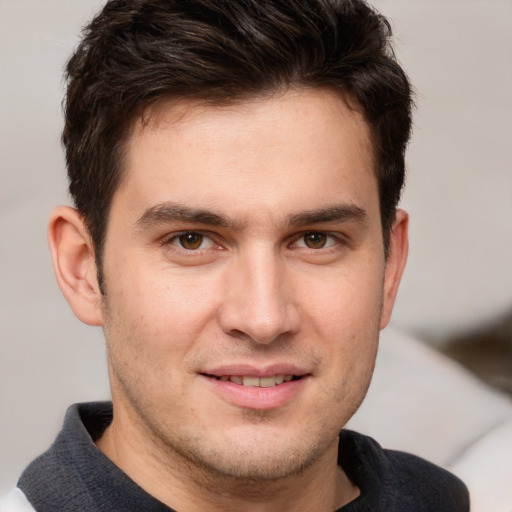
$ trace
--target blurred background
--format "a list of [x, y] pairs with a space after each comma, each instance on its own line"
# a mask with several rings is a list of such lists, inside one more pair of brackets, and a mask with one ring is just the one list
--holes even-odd
[[[408, 154], [408, 182], [401, 206], [410, 212], [410, 256], [393, 317], [393, 327], [384, 337], [377, 375], [367, 400], [378, 408], [380, 391], [388, 390], [386, 409], [372, 413], [370, 406], [360, 412], [359, 428], [376, 436], [386, 446], [415, 451], [446, 466], [455, 459], [431, 451], [430, 444], [411, 428], [409, 439], [390, 424], [394, 436], [379, 432], [390, 416], [420, 414], [407, 400], [396, 399], [395, 392], [408, 386], [400, 379], [406, 368], [424, 382], [419, 393], [440, 388], [428, 405], [432, 423], [438, 422], [441, 400], [448, 401], [441, 418], [452, 426], [455, 440], [464, 428], [468, 439], [482, 437], [482, 431], [471, 431], [471, 418], [487, 417], [488, 430], [501, 424], [510, 412], [512, 370], [512, 2], [508, 0], [376, 0], [372, 3], [390, 19], [394, 30], [396, 53], [415, 86], [417, 107], [413, 137]], [[67, 57], [76, 43], [82, 26], [104, 2], [93, 0], [0, 0], [0, 493], [12, 487], [25, 465], [51, 443], [62, 421], [66, 406], [74, 402], [109, 398], [101, 330], [85, 326], [75, 319], [55, 284], [46, 242], [46, 221], [53, 206], [68, 202], [63, 157], [59, 140], [61, 128], [62, 72]], [[447, 434], [438, 431], [436, 441], [449, 441]], [[462, 402], [467, 404], [464, 414], [454, 406]], [[436, 429], [428, 423], [425, 438]], [[428, 403], [416, 394], [414, 403]], [[457, 375], [452, 386], [449, 376]]]

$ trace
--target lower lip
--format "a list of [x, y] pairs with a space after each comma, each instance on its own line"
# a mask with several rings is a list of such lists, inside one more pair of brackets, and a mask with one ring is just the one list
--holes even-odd
[[266, 410], [275, 409], [283, 406], [289, 402], [298, 395], [305, 385], [309, 377], [305, 376], [300, 379], [287, 382], [271, 387], [255, 387], [245, 386], [228, 381], [224, 381], [209, 377], [202, 376], [213, 388], [215, 393], [223, 399], [236, 406], [242, 408], [258, 410]]

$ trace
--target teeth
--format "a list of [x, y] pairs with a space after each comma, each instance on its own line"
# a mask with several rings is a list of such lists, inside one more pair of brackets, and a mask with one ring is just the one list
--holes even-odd
[[256, 377], [243, 376], [243, 385], [245, 386], [252, 387], [256, 387], [260, 385], [260, 379]]
[[293, 375], [277, 375], [273, 376], [265, 377], [260, 378], [252, 376], [224, 376], [218, 377], [218, 380], [225, 381], [230, 381], [237, 384], [242, 385], [249, 387], [273, 387], [281, 384], [284, 382], [288, 382], [293, 379]]
[[260, 378], [259, 380], [259, 383], [260, 387], [272, 387], [276, 385], [276, 380], [275, 376], [273, 376], [271, 377]]

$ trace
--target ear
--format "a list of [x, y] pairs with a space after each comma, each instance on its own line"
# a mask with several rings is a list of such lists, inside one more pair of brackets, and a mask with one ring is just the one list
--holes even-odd
[[402, 210], [397, 210], [395, 220], [390, 235], [388, 256], [386, 261], [382, 309], [381, 314], [380, 329], [384, 329], [388, 323], [390, 319], [393, 306], [406, 262], [408, 253], [408, 214]]
[[101, 302], [101, 295], [98, 284], [96, 267], [93, 246], [87, 229], [82, 218], [74, 208], [62, 206], [55, 209], [51, 214], [48, 227], [48, 241], [52, 258], [53, 267], [57, 282], [62, 292], [77, 318], [86, 324], [98, 326], [103, 324]]

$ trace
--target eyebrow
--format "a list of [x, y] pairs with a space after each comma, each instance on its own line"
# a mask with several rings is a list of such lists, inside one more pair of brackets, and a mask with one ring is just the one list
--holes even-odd
[[[183, 222], [193, 224], [201, 224], [233, 230], [238, 230], [242, 229], [242, 224], [233, 220], [222, 214], [205, 209], [189, 207], [180, 203], [166, 202], [148, 208], [135, 223], [136, 227], [142, 229], [174, 222]], [[351, 222], [366, 223], [368, 216], [365, 210], [355, 205], [334, 205], [318, 209], [309, 210], [288, 216], [286, 220], [287, 226], [296, 227], [313, 224], [341, 222]]]
[[346, 205], [334, 205], [319, 209], [307, 211], [292, 215], [288, 219], [288, 224], [294, 227], [312, 224], [316, 224], [340, 222], [356, 222], [364, 225], [368, 219], [368, 215], [366, 211], [358, 206], [349, 204]]
[[177, 221], [194, 224], [202, 224], [230, 229], [235, 229], [238, 227], [232, 220], [221, 214], [204, 209], [188, 207], [180, 203], [166, 202], [154, 206], [147, 209], [139, 219], [135, 223], [136, 227], [141, 228], [148, 228], [156, 225], [165, 224]]

